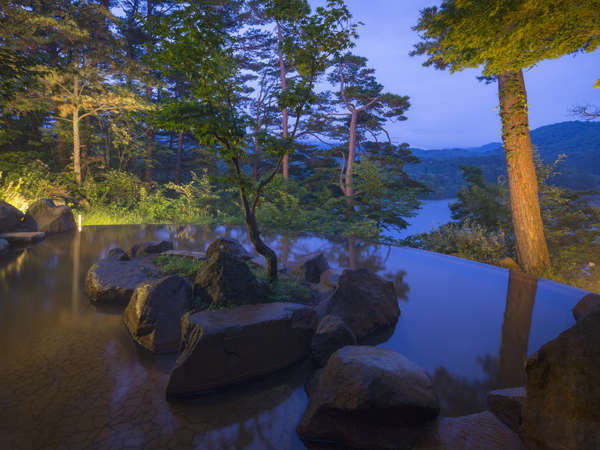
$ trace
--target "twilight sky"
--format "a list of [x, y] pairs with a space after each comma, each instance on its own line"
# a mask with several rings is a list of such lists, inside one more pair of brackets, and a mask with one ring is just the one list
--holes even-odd
[[[417, 34], [410, 29], [416, 24], [421, 9], [442, 2], [435, 0], [345, 0], [355, 19], [364, 23], [359, 29], [360, 38], [354, 52], [368, 58], [370, 66], [376, 69], [376, 75], [387, 91], [409, 96], [412, 105], [407, 114], [408, 121], [391, 124], [388, 128], [395, 142], [407, 142], [413, 147], [428, 149], [458, 147], [473, 147], [500, 140], [500, 121], [495, 108], [498, 104], [496, 83], [487, 85], [476, 80], [481, 70], [473, 69], [451, 75], [447, 72], [422, 67], [423, 57], [409, 57], [408, 53], [417, 41]], [[596, 79], [600, 78], [600, 49], [593, 53], [565, 56], [557, 60], [544, 61], [524, 74], [529, 98], [531, 128], [568, 120], [576, 120], [568, 111], [576, 104], [591, 104], [600, 105], [600, 89], [593, 88]], [[308, 0], [313, 7], [323, 4], [325, 0]]]

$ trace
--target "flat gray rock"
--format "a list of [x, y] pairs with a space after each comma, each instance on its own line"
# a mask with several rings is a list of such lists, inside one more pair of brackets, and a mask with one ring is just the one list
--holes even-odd
[[109, 261], [101, 261], [91, 266], [87, 273], [84, 286], [85, 292], [92, 302], [112, 305], [127, 304], [130, 300], [135, 288], [140, 284], [157, 277], [150, 266], [139, 260], [123, 261]]
[[311, 337], [314, 329], [315, 313], [311, 308], [299, 304], [283, 303], [268, 303], [270, 304], [247, 305], [225, 310], [217, 310], [185, 314], [182, 320], [182, 342], [179, 356], [170, 375], [166, 391], [169, 396], [188, 396], [224, 387], [276, 371], [304, 358], [309, 354]]
[[8, 233], [1, 233], [0, 238], [5, 240], [12, 244], [24, 244], [36, 242], [42, 240], [46, 236], [46, 232], [12, 232]]

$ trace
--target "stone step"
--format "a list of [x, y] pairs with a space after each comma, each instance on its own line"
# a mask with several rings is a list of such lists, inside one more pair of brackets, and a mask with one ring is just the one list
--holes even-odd
[[12, 244], [24, 244], [36, 242], [43, 239], [47, 233], [41, 232], [11, 232], [7, 233], [0, 233], [0, 239], [4, 239]]

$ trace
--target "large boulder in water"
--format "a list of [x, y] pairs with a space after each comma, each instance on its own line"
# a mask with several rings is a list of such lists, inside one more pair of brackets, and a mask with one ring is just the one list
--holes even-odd
[[600, 295], [591, 293], [584, 296], [572, 309], [572, 313], [576, 321], [580, 319], [592, 311], [596, 311], [600, 310]]
[[0, 201], [0, 233], [8, 232], [16, 230], [24, 219], [23, 213], [19, 210], [13, 206], [5, 202]]
[[400, 314], [395, 288], [392, 282], [384, 280], [377, 275], [366, 269], [359, 269], [355, 270], [344, 270], [338, 281], [337, 287], [331, 298], [326, 302], [325, 313], [339, 316], [350, 328], [359, 340], [378, 330], [395, 324]]
[[252, 255], [248, 252], [245, 249], [237, 240], [229, 238], [218, 238], [209, 245], [206, 252], [206, 258], [210, 258], [216, 254], [219, 253], [225, 252], [236, 258], [244, 260], [248, 260], [252, 259]]
[[527, 375], [526, 388], [527, 393], [523, 409], [522, 433], [526, 442], [531, 448], [550, 449], [597, 449], [600, 442], [600, 311], [594, 311], [584, 316], [569, 329], [562, 333], [555, 339], [545, 344], [527, 361], [526, 368]]
[[268, 292], [268, 287], [262, 283], [258, 281], [245, 262], [227, 252], [216, 252], [199, 268], [195, 278], [194, 291], [195, 296], [201, 298], [204, 303], [208, 303], [213, 307], [225, 307], [265, 302]]
[[274, 372], [306, 357], [310, 350], [310, 343], [315, 320], [315, 312], [310, 308], [299, 304], [283, 303], [271, 303], [258, 305], [248, 305], [226, 310], [216, 310], [185, 314], [182, 320], [182, 342], [179, 356], [168, 380], [167, 394], [173, 396], [186, 396], [220, 388]]
[[440, 409], [438, 399], [434, 391], [431, 378], [424, 370], [401, 355], [390, 350], [367, 346], [346, 346], [333, 354], [329, 359], [311, 393], [309, 403], [297, 429], [301, 438], [308, 441], [331, 441], [349, 448], [409, 448], [421, 432], [420, 427], [437, 417]]
[[311, 343], [311, 358], [318, 367], [324, 366], [329, 358], [334, 352], [343, 347], [349, 345], [356, 345], [357, 341], [356, 337], [350, 328], [344, 323], [342, 319], [337, 316], [331, 315], [327, 315], [320, 320]]
[[40, 199], [35, 202], [29, 207], [25, 216], [25, 222], [34, 224], [37, 231], [48, 233], [57, 233], [71, 231], [75, 230], [76, 226], [73, 214], [71, 208], [65, 205], [55, 205], [54, 201], [50, 199]]
[[156, 277], [151, 268], [137, 261], [112, 261], [111, 260], [98, 262], [92, 265], [88, 271], [86, 276], [84, 289], [86, 293], [92, 302], [102, 304], [110, 304], [114, 305], [125, 304], [129, 301], [136, 287], [140, 284]]
[[176, 275], [172, 275], [159, 279], [141, 283], [136, 288], [123, 315], [123, 320], [134, 340], [142, 346], [155, 353], [176, 352], [179, 347], [181, 332], [181, 317], [192, 308], [192, 286], [187, 280]]
[[316, 253], [305, 257], [299, 261], [293, 271], [294, 274], [311, 283], [319, 283], [321, 279], [322, 274], [329, 269], [328, 263], [323, 253]]
[[148, 241], [146, 242], [138, 243], [132, 246], [129, 253], [130, 258], [133, 258], [162, 253], [173, 249], [173, 243], [170, 241]]

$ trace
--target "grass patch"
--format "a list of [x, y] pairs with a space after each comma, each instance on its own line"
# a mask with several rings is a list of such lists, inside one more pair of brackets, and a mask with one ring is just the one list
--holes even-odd
[[204, 262], [195, 258], [169, 255], [159, 255], [152, 260], [161, 275], [178, 275], [185, 278], [192, 278]]
[[305, 304], [309, 304], [313, 302], [312, 294], [309, 287], [296, 278], [290, 276], [284, 273], [279, 273], [277, 281], [271, 284], [265, 268], [258, 266], [249, 265], [251, 270], [258, 280], [263, 282], [269, 285], [271, 292], [268, 298], [268, 302], [288, 302]]

